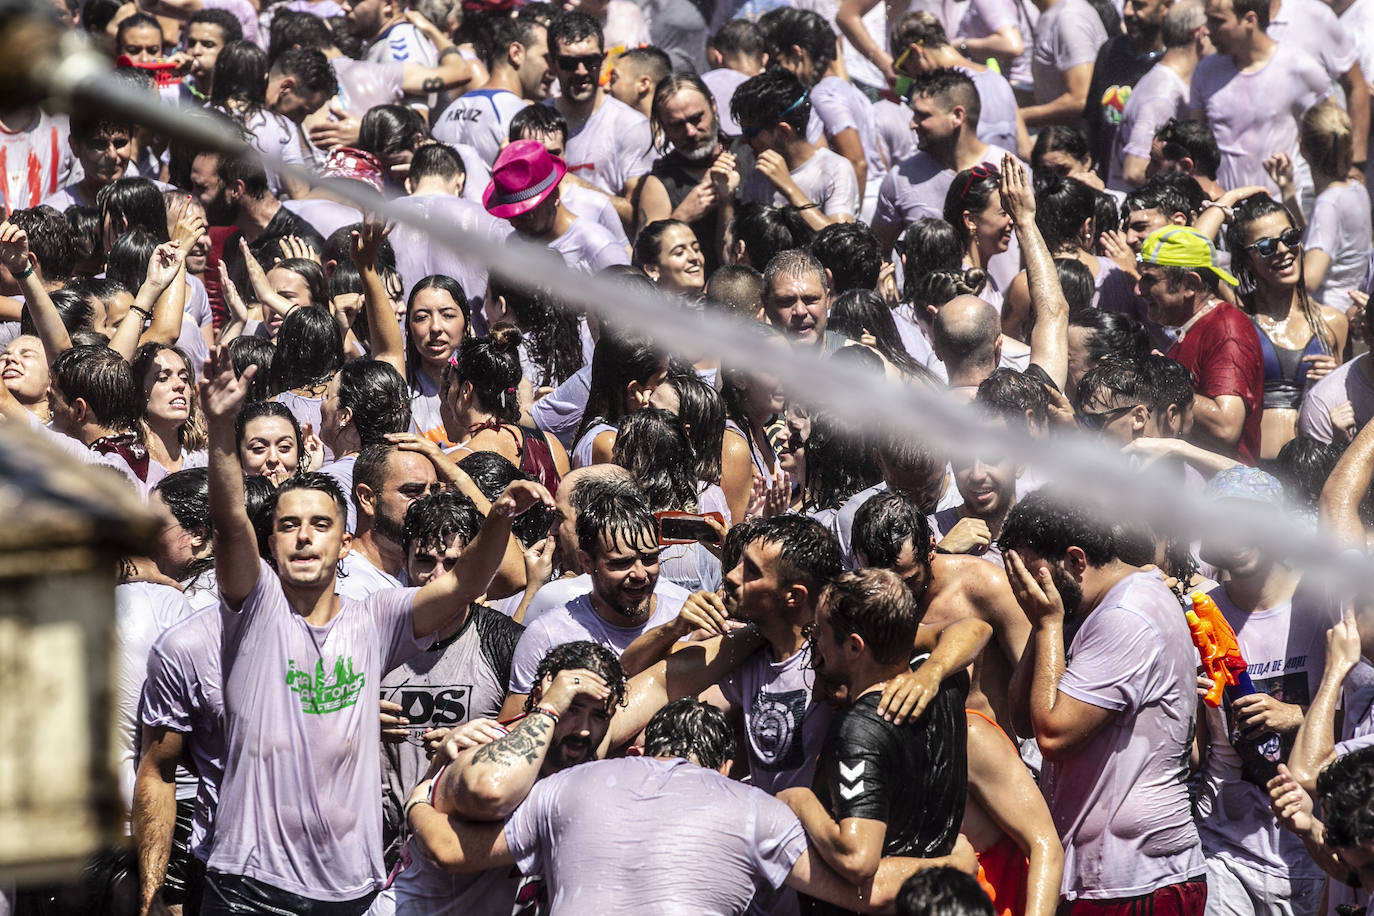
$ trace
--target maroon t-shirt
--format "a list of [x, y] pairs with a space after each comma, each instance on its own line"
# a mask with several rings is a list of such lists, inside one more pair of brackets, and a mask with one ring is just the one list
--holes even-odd
[[1242, 433], [1233, 457], [1248, 465], [1254, 466], [1260, 453], [1260, 425], [1262, 409], [1263, 374], [1262, 355], [1255, 325], [1238, 309], [1224, 302], [1217, 305], [1188, 330], [1183, 339], [1170, 348], [1166, 356], [1186, 366], [1193, 374], [1195, 393], [1212, 398], [1224, 395], [1239, 396], [1245, 403], [1247, 411]]

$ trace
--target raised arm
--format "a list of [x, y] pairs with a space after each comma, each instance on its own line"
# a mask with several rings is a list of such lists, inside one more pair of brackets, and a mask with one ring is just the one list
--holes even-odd
[[428, 94], [467, 85], [473, 80], [474, 68], [463, 56], [449, 36], [416, 10], [407, 10], [404, 16], [431, 41], [438, 53], [438, 64], [432, 67], [415, 64], [403, 64], [402, 91], [409, 95]]
[[26, 308], [42, 344], [47, 362], [51, 364], [60, 353], [71, 347], [70, 337], [43, 284], [43, 278], [38, 272], [37, 257], [30, 251], [26, 231], [6, 221], [0, 224], [0, 261], [10, 272], [20, 287], [26, 302]]
[[841, 33], [853, 44], [856, 49], [879, 68], [887, 80], [895, 81], [896, 75], [894, 70], [892, 57], [882, 50], [881, 42], [870, 34], [862, 19], [880, 0], [842, 0], [836, 13], [835, 22]]
[[1336, 718], [1344, 681], [1359, 661], [1361, 654], [1360, 635], [1353, 615], [1347, 610], [1343, 616], [1327, 633], [1327, 652], [1323, 678], [1298, 730], [1288, 760], [1288, 767], [1293, 776], [1306, 791], [1314, 794], [1317, 775], [1334, 757]]
[[[121, 354], [127, 361], [131, 359], [145, 333], [145, 325], [157, 316], [159, 305], [169, 288], [177, 279], [184, 256], [179, 256], [175, 243], [169, 242], [157, 247], [150, 259], [144, 282], [138, 290], [133, 303], [111, 338], [110, 348]], [[164, 305], [159, 334], [165, 338], [170, 315]], [[175, 341], [180, 328], [179, 317], [177, 328], [172, 334], [171, 341]]]
[[1374, 423], [1367, 423], [1358, 433], [1345, 451], [1328, 477], [1322, 489], [1319, 501], [1321, 524], [1343, 546], [1364, 552], [1366, 548], [1366, 532], [1359, 513], [1359, 506], [1374, 477]]
[[357, 268], [364, 288], [365, 304], [368, 322], [370, 348], [373, 357], [391, 364], [402, 376], [406, 378], [404, 339], [376, 263], [377, 255], [391, 228], [371, 220], [365, 220], [361, 229], [353, 232], [350, 238], [350, 257]]
[[518, 480], [510, 483], [503, 494], [492, 504], [476, 537], [464, 548], [453, 569], [420, 589], [415, 596], [412, 612], [414, 632], [418, 638], [438, 631], [466, 613], [470, 603], [485, 593], [506, 552], [510, 540], [512, 520], [536, 504], [542, 503], [551, 508], [555, 505], [553, 498], [543, 486], [535, 482]]
[[260, 566], [256, 534], [247, 512], [243, 481], [243, 471], [236, 448], [235, 422], [257, 368], [249, 366], [240, 377], [236, 377], [227, 346], [213, 349], [198, 385], [199, 399], [206, 417], [209, 435], [209, 479], [211, 519], [215, 535], [215, 566], [222, 599], [233, 609], [239, 608], [257, 582]]
[[151, 320], [138, 339], [140, 345], [153, 342], [169, 345], [174, 344], [180, 335], [185, 309], [185, 304], [188, 287], [185, 277], [185, 257], [189, 247], [174, 239], [155, 250], [149, 266], [149, 274], [156, 274], [160, 279], [154, 282], [161, 284], [161, 279], [171, 275], [161, 293], [154, 301]]
[[1030, 362], [1040, 367], [1062, 392], [1066, 383], [1068, 367], [1068, 304], [1059, 281], [1053, 258], [1035, 221], [1036, 205], [1032, 183], [1019, 162], [1013, 156], [1005, 155], [1002, 162], [1000, 194], [1004, 208], [1014, 221], [1015, 230], [1025, 263], [1034, 325], [1030, 337]]

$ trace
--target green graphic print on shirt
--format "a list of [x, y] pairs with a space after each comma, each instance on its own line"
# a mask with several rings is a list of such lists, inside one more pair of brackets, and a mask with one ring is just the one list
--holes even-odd
[[317, 659], [313, 677], [297, 666], [295, 659], [289, 660], [286, 682], [292, 691], [298, 694], [304, 713], [315, 715], [334, 713], [354, 705], [364, 685], [365, 674], [354, 672], [352, 657], [339, 655], [335, 660], [332, 681], [327, 680], [323, 658]]

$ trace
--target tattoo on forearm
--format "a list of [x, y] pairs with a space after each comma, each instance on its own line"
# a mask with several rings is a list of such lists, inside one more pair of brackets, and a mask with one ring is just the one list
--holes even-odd
[[505, 766], [512, 765], [523, 759], [526, 764], [533, 764], [539, 760], [548, 743], [553, 722], [544, 715], [530, 715], [521, 720], [508, 735], [478, 749], [472, 759], [472, 763], [493, 763]]
[[444, 81], [437, 77], [433, 77], [423, 80], [421, 88], [423, 93], [434, 93], [440, 91], [444, 88]]

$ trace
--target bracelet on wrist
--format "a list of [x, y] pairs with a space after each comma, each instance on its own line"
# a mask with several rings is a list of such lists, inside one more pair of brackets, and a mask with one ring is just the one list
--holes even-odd
[[143, 308], [135, 304], [130, 305], [130, 309], [144, 317], [146, 320], [151, 321], [153, 316], [151, 311]]
[[19, 273], [14, 275], [16, 280], [22, 280], [32, 276], [35, 272], [35, 266], [31, 261], [24, 270]]
[[540, 713], [552, 719], [556, 726], [560, 718], [559, 714], [554, 711], [549, 707], [541, 705], [535, 705], [530, 713]]
[[806, 203], [808, 204], [797, 206], [795, 205], [791, 208], [798, 212], [804, 211], [809, 209], [818, 208], [820, 204], [813, 202]]

